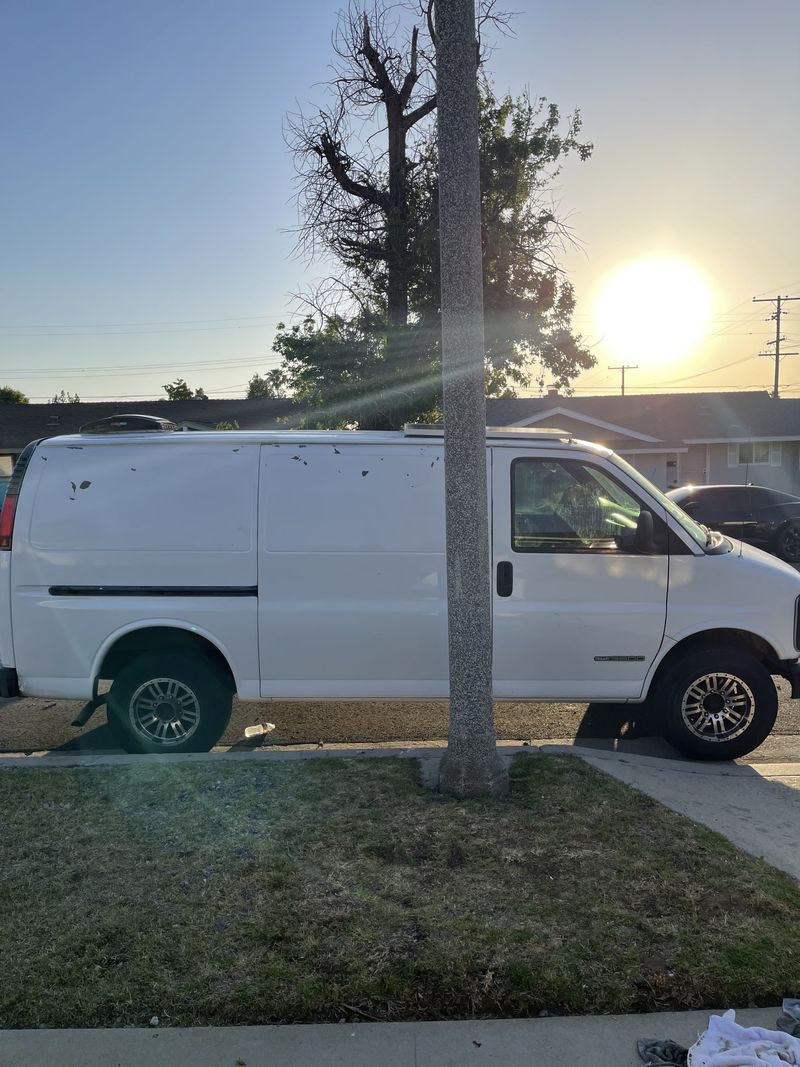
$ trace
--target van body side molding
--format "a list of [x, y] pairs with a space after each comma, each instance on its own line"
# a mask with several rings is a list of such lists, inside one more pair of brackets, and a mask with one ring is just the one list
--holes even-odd
[[105, 586], [59, 585], [49, 587], [48, 593], [53, 597], [80, 596], [90, 597], [115, 596], [144, 597], [154, 596], [169, 597], [258, 597], [258, 586]]

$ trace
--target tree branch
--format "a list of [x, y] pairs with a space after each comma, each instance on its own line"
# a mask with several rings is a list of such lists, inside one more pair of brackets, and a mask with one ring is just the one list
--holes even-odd
[[415, 109], [407, 114], [403, 118], [403, 125], [406, 130], [410, 129], [419, 121], [435, 109], [437, 105], [437, 97], [435, 93]]
[[407, 106], [414, 88], [418, 79], [418, 37], [419, 31], [417, 26], [414, 26], [412, 33], [411, 44], [411, 52], [409, 70], [403, 82], [400, 92], [400, 101], [403, 108]]
[[381, 59], [378, 52], [372, 44], [368, 18], [365, 12], [363, 16], [363, 28], [361, 48], [361, 52], [367, 60], [375, 76], [376, 82], [381, 91], [386, 102], [399, 99], [399, 95], [389, 75], [385, 64]]
[[320, 135], [318, 152], [327, 162], [332, 174], [342, 189], [346, 192], [370, 203], [384, 207], [386, 200], [385, 196], [371, 184], [354, 180], [347, 172], [347, 160], [340, 152], [329, 133], [325, 132]]

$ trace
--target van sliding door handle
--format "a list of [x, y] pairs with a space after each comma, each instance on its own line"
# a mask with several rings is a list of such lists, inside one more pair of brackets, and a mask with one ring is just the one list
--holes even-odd
[[503, 597], [507, 597], [511, 595], [513, 590], [513, 566], [511, 562], [507, 561], [502, 561], [497, 563], [497, 595]]

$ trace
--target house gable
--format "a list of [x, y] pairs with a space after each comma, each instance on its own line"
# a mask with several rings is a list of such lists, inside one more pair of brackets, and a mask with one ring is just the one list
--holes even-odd
[[580, 437], [585, 437], [604, 444], [611, 440], [619, 442], [619, 438], [659, 445], [659, 439], [622, 426], [586, 415], [562, 405], [557, 405], [527, 417], [513, 424], [517, 426], [532, 426], [553, 427], [566, 430]]

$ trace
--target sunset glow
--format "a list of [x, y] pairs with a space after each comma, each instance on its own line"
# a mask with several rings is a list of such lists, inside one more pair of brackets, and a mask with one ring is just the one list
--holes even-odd
[[610, 357], [643, 366], [666, 367], [689, 355], [708, 330], [712, 314], [713, 298], [710, 287], [703, 277], [691, 264], [676, 258], [649, 258], [628, 263], [617, 268], [600, 290], [595, 307], [596, 326], [604, 348]]

